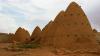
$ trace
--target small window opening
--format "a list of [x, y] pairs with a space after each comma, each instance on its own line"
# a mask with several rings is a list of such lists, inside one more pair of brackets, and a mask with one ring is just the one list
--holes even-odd
[[71, 13], [70, 15], [72, 16], [75, 15]]
[[70, 35], [67, 35], [67, 37], [70, 37]]
[[73, 36], [78, 37], [78, 35], [76, 34]]

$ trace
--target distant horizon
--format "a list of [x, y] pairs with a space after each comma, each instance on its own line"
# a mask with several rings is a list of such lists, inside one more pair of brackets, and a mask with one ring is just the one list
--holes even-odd
[[38, 26], [42, 29], [50, 20], [54, 20], [57, 15], [60, 11], [65, 10], [72, 1], [74, 1], [80, 5], [84, 11], [88, 18], [88, 19], [90, 22], [93, 29], [95, 28], [99, 33], [100, 31], [100, 22], [99, 24], [100, 19], [98, 18], [100, 18], [99, 13], [100, 15], [100, 1], [96, 0], [95, 1], [93, 0], [89, 1], [81, 0], [82, 1], [74, 0], [54, 0], [56, 1], [52, 0], [45, 0], [45, 3], [44, 0], [37, 1], [31, 0], [0, 0], [0, 19], [1, 17], [0, 22], [0, 32], [3, 33], [16, 33], [14, 32], [18, 29], [17, 28], [21, 27], [26, 29], [27, 30], [31, 33], [34, 29], [37, 25]]

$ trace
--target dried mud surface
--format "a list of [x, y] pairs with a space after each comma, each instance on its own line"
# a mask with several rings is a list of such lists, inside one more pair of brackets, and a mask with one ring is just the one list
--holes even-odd
[[33, 49], [25, 49], [22, 51], [13, 51], [3, 49], [7, 47], [8, 45], [9, 47], [9, 43], [0, 43], [0, 56], [100, 56], [100, 53], [98, 52], [84, 52], [80, 51], [79, 53], [79, 51], [73, 52], [66, 50], [66, 51], [63, 49], [57, 49], [48, 47], [44, 47]]

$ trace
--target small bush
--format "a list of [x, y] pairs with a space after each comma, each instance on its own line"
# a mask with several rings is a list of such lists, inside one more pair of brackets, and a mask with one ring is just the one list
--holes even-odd
[[41, 47], [39, 45], [34, 43], [35, 44], [22, 44], [18, 45], [18, 48], [34, 48]]

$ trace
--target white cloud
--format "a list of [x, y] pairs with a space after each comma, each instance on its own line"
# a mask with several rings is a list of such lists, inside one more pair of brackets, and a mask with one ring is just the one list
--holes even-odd
[[[92, 25], [94, 23], [93, 18], [94, 17], [91, 17], [94, 15], [95, 16], [94, 14], [91, 16], [91, 12], [96, 10], [96, 8], [100, 7], [96, 5], [100, 5], [100, 1], [98, 0], [0, 0], [0, 11], [4, 11], [5, 13], [0, 14], [0, 17], [3, 19], [0, 19], [0, 23], [2, 20], [2, 23], [6, 22], [5, 21], [7, 22], [5, 24], [1, 24], [0, 25], [2, 25], [2, 28], [0, 28], [1, 29], [3, 29], [2, 33], [4, 30], [4, 32], [8, 31], [7, 32], [11, 31], [9, 32], [13, 32], [15, 28], [16, 29], [19, 25], [20, 28], [20, 26], [24, 27], [29, 30], [31, 30], [29, 31], [33, 30], [36, 25], [38, 25], [42, 27], [49, 21], [52, 19], [53, 20], [58, 13], [62, 10], [65, 10], [69, 4], [70, 2], [75, 1], [82, 6], [82, 7], [88, 16], [90, 21], [92, 22]], [[96, 27], [99, 25], [95, 26], [95, 28], [99, 28], [100, 27]], [[94, 18], [98, 19], [100, 18], [97, 18], [98, 16]], [[4, 9], [1, 8], [4, 7]], [[11, 22], [8, 21], [10, 20]], [[14, 13], [11, 13], [12, 12]], [[5, 26], [6, 25], [8, 26]]]
[[15, 20], [10, 17], [6, 15], [0, 14], [0, 32], [5, 32], [9, 33], [10, 32], [14, 32], [16, 30], [17, 26], [15, 22]]
[[0, 2], [2, 2], [9, 3], [7, 2], [12, 3], [26, 3], [30, 0], [0, 0]]

